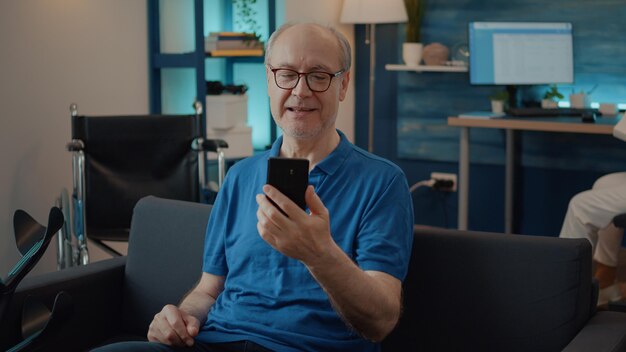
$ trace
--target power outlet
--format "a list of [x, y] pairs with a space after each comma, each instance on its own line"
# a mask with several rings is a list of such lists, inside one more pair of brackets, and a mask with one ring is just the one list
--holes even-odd
[[455, 174], [450, 173], [432, 172], [431, 175], [431, 179], [435, 181], [450, 181], [452, 185], [449, 187], [438, 188], [439, 190], [449, 192], [456, 192], [457, 190], [457, 175]]

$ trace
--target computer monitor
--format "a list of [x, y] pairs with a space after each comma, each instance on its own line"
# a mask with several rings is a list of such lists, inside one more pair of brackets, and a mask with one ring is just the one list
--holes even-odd
[[572, 24], [564, 22], [469, 22], [470, 83], [477, 85], [507, 85], [512, 95], [512, 105], [517, 105], [517, 94], [516, 87], [520, 85], [531, 85], [565, 83], [570, 84], [574, 82]]

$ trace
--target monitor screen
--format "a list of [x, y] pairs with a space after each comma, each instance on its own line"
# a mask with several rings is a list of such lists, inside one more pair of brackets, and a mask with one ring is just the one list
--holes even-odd
[[470, 83], [480, 85], [523, 85], [565, 83], [573, 83], [573, 56], [572, 23], [544, 22], [469, 22]]

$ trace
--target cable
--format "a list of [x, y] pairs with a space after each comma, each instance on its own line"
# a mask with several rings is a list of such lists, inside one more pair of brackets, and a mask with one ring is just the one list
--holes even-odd
[[418, 182], [414, 184], [409, 188], [409, 192], [412, 193], [418, 188], [423, 186], [430, 187], [438, 191], [448, 191], [454, 186], [454, 182], [452, 180], [440, 179], [431, 179], [427, 180], [423, 180]]
[[447, 228], [448, 226], [448, 213], [446, 205], [447, 198], [444, 190], [448, 190], [454, 186], [454, 182], [450, 180], [432, 179], [418, 181], [409, 188], [409, 192], [412, 193], [418, 188], [424, 186], [429, 187], [435, 191], [439, 194], [439, 198], [442, 208], [443, 213], [444, 227]]
[[414, 184], [409, 188], [409, 192], [412, 193], [418, 188], [424, 186], [431, 187], [435, 184], [435, 180], [431, 179], [427, 180], [423, 180], [418, 182]]

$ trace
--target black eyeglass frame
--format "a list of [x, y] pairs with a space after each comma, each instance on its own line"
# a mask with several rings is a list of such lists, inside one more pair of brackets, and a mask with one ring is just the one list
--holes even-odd
[[[278, 88], [286, 90], [291, 90], [297, 87], [301, 77], [304, 75], [307, 86], [311, 91], [319, 93], [323, 93], [329, 89], [332, 83], [333, 78], [335, 78], [346, 72], [345, 69], [332, 73], [321, 71], [299, 72], [291, 69], [283, 68], [275, 68], [269, 65], [267, 66], [273, 74], [275, 83]], [[276, 76], [276, 72], [280, 70], [284, 70], [292, 72], [298, 75], [298, 77], [293, 87], [287, 88], [281, 86], [278, 82]], [[308, 78], [310, 74], [325, 74], [330, 77], [328, 85], [324, 90], [318, 90], [311, 88]]]

